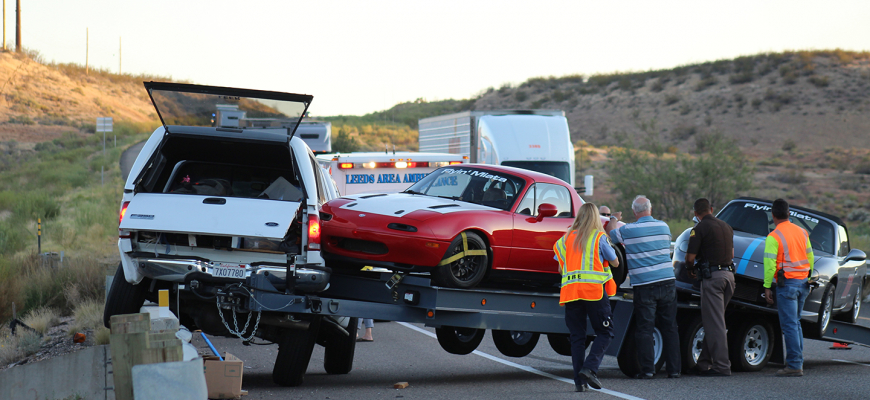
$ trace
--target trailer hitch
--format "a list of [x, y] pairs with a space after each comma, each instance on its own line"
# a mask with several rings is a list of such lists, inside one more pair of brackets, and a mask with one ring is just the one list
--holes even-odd
[[305, 295], [305, 306], [307, 309], [311, 309], [312, 313], [317, 314], [321, 313], [322, 307], [322, 301], [317, 296], [309, 295]]

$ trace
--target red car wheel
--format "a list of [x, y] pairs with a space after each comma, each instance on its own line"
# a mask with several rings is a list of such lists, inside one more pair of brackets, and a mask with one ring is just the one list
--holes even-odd
[[476, 286], [482, 281], [488, 267], [489, 257], [486, 244], [477, 233], [470, 232], [462, 232], [449, 245], [444, 257], [439, 265], [433, 269], [432, 274], [433, 280], [439, 285], [454, 288], [470, 288]]

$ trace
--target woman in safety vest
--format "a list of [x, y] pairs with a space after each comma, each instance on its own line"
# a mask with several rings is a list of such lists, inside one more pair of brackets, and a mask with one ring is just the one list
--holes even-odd
[[[555, 243], [554, 249], [562, 278], [561, 285], [560, 304], [565, 306], [566, 324], [569, 329], [574, 373], [575, 391], [586, 391], [589, 386], [599, 390], [601, 386], [597, 373], [605, 351], [613, 338], [612, 317], [609, 296], [615, 295], [616, 287], [611, 274], [610, 266], [616, 267], [619, 265], [616, 253], [604, 231], [598, 212], [598, 207], [591, 203], [586, 203], [581, 206], [574, 222], [567, 233]], [[589, 353], [584, 362], [587, 316], [596, 334]]]

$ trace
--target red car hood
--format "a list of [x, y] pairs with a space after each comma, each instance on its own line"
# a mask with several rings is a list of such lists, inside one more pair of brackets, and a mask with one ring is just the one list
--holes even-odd
[[348, 196], [342, 198], [355, 200], [335, 208], [344, 211], [366, 214], [373, 214], [394, 217], [401, 217], [419, 221], [423, 221], [444, 214], [463, 211], [476, 211], [481, 210], [490, 211], [497, 210], [496, 208], [455, 200], [431, 196], [403, 193], [392, 193], [388, 194], [363, 194]]

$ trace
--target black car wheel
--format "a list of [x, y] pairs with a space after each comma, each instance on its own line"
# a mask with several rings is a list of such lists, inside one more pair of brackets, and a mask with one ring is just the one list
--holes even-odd
[[110, 316], [127, 314], [138, 313], [144, 303], [148, 286], [151, 281], [147, 278], [143, 278], [143, 281], [135, 285], [130, 283], [126, 280], [122, 264], [119, 264], [106, 298], [106, 302], [104, 308], [103, 322], [105, 327], [110, 328]]
[[704, 342], [705, 332], [700, 314], [690, 322], [681, 333], [680, 338], [682, 361], [681, 365], [684, 372], [696, 367]]
[[571, 356], [571, 351], [570, 336], [565, 334], [548, 333], [547, 336], [548, 341], [552, 349], [558, 354], [565, 356]]
[[533, 351], [539, 339], [540, 334], [531, 332], [517, 331], [493, 330], [491, 331], [494, 343], [498, 349], [503, 355], [511, 357], [524, 357]]
[[769, 361], [773, 351], [773, 329], [771, 323], [760, 317], [755, 317], [747, 320], [741, 324], [735, 329], [729, 331], [729, 349], [732, 366], [735, 370], [751, 372], [763, 369]]
[[818, 314], [817, 331], [819, 338], [823, 337], [826, 333], [833, 311], [833, 298], [836, 286], [836, 283], [830, 282], [827, 286], [822, 297], [821, 303]]
[[485, 331], [484, 329], [467, 328], [447, 326], [436, 328], [436, 336], [439, 343], [444, 350], [452, 354], [465, 355], [474, 351], [479, 345], [484, 337]]
[[435, 267], [432, 273], [433, 280], [439, 285], [454, 288], [471, 288], [479, 284], [483, 279], [487, 271], [489, 258], [486, 245], [479, 235], [473, 232], [462, 232], [449, 245], [444, 257], [439, 265]]
[[[626, 376], [633, 377], [642, 372], [640, 362], [637, 356], [637, 348], [634, 323], [629, 330], [624, 339], [623, 345], [617, 358], [618, 364], [620, 369]], [[661, 334], [658, 328], [654, 328], [653, 335], [654, 368], [653, 373], [659, 371], [664, 364], [664, 358], [662, 357], [663, 347], [663, 342]]]
[[861, 306], [861, 296], [863, 284], [857, 285], [854, 296], [852, 300], [852, 304], [851, 308], [849, 312], [834, 316], [834, 319], [851, 323], [857, 323], [860, 312]]

